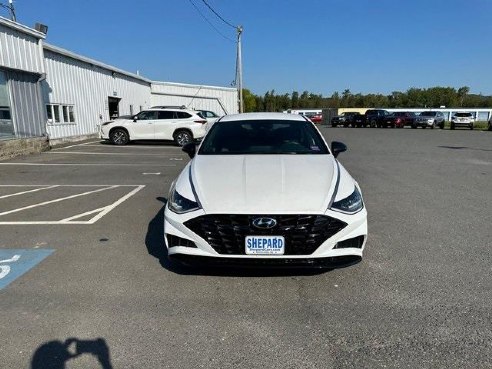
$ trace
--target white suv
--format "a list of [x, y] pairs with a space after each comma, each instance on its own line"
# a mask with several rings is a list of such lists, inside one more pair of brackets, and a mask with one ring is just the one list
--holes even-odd
[[141, 112], [132, 117], [118, 119], [103, 123], [100, 132], [100, 138], [108, 140], [117, 145], [124, 145], [134, 140], [174, 140], [177, 145], [182, 146], [196, 139], [200, 139], [205, 135], [205, 131], [207, 120], [198, 115], [196, 111], [183, 109], [167, 109], [152, 108]]
[[466, 112], [458, 112], [453, 115], [451, 120], [450, 129], [454, 130], [456, 126], [463, 126], [467, 127], [472, 130], [474, 129], [474, 125], [475, 119], [472, 113]]

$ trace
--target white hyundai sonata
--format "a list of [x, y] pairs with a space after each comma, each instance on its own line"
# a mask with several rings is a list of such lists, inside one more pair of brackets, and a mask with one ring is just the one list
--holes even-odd
[[335, 157], [346, 149], [346, 145], [333, 141], [330, 149], [314, 124], [301, 115], [274, 113], [249, 113], [224, 116], [214, 124], [198, 147], [193, 142], [182, 148], [192, 158], [172, 185], [165, 211], [164, 236], [169, 258], [185, 264], [241, 265], [300, 266], [333, 268], [354, 264], [361, 260], [367, 237], [367, 214], [359, 186]]

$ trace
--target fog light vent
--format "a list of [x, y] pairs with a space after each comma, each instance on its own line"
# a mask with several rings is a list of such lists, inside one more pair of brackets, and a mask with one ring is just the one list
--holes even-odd
[[182, 246], [185, 247], [197, 248], [197, 247], [194, 242], [190, 241], [191, 240], [186, 239], [176, 236], [170, 234], [166, 234], [167, 239], [168, 243], [168, 247]]
[[359, 236], [357, 237], [338, 242], [335, 246], [334, 249], [351, 248], [362, 248], [362, 246], [364, 242], [364, 236]]

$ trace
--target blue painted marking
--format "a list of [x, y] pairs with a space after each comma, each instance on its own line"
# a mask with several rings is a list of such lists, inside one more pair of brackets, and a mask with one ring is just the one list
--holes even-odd
[[4, 288], [35, 266], [48, 256], [54, 252], [54, 250], [48, 249], [0, 249], [0, 289]]

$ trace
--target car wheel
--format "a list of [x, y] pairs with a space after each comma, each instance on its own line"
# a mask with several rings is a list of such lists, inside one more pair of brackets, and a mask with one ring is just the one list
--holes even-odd
[[371, 120], [370, 123], [370, 127], [372, 128], [376, 128], [376, 121], [375, 120]]
[[418, 128], [417, 127], [417, 125], [416, 124], [412, 124], [411, 128], [414, 129]]
[[183, 146], [193, 141], [193, 138], [191, 134], [187, 131], [183, 130], [178, 130], [180, 131], [175, 132], [174, 136], [174, 140], [177, 145], [182, 147]]
[[431, 129], [433, 129], [437, 126], [436, 125], [435, 121], [434, 121], [431, 126]]
[[332, 122], [332, 127], [335, 128], [337, 127], [337, 124], [333, 124]]
[[455, 127], [454, 123], [451, 123], [450, 128], [452, 130], [456, 129], [455, 128]]
[[469, 128], [471, 129], [469, 130], [473, 130], [474, 128], [473, 124], [471, 124]]
[[488, 130], [491, 131], [492, 131], [492, 121], [489, 121], [488, 124]]
[[440, 125], [440, 129], [444, 129], [445, 125], [444, 120]]
[[426, 129], [426, 125], [423, 125], [422, 128], [425, 129]]
[[128, 144], [129, 140], [129, 136], [126, 130], [122, 129], [114, 129], [110, 134], [110, 142], [116, 145], [124, 145]]

